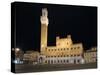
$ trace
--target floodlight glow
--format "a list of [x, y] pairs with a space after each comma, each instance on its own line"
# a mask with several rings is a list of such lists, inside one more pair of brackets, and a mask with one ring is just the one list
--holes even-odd
[[18, 51], [21, 49], [17, 48], [14, 50]]

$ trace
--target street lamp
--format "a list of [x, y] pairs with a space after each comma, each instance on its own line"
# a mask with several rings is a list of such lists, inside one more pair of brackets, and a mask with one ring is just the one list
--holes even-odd
[[15, 48], [15, 51], [20, 51], [20, 49], [19, 48]]

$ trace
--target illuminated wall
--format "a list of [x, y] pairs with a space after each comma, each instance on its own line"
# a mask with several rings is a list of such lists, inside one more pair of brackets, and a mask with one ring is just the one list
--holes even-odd
[[42, 15], [40, 19], [41, 23], [41, 41], [40, 46], [41, 50], [40, 48], [41, 52], [43, 51], [46, 46], [47, 48], [47, 39], [48, 27], [48, 22], [49, 24], [48, 17], [48, 13], [46, 8], [45, 8], [43, 9], [42, 10]]

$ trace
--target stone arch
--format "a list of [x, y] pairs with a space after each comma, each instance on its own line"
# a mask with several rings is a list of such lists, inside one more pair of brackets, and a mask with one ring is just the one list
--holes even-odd
[[39, 63], [43, 63], [43, 57], [40, 57], [39, 59]]

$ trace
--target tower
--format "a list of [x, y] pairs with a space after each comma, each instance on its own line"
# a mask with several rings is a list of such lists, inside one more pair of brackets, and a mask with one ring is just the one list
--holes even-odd
[[43, 8], [42, 11], [42, 16], [40, 17], [41, 25], [41, 40], [40, 47], [41, 53], [45, 48], [46, 46], [47, 48], [47, 38], [48, 26], [49, 21], [48, 20], [48, 13], [47, 8]]

